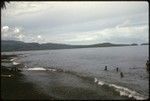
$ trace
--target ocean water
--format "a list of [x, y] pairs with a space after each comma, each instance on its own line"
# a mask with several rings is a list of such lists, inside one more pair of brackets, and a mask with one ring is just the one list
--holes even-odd
[[[25, 76], [25, 80], [34, 84], [34, 86], [38, 91], [58, 99], [100, 99], [98, 100], [105, 99], [127, 99], [132, 98], [140, 100], [149, 98], [149, 74], [146, 70], [145, 64], [148, 58], [149, 54], [148, 46], [127, 46], [123, 47], [112, 47], [90, 48], [67, 49], [55, 50], [47, 50], [33, 51], [11, 52], [7, 52], [3, 54], [18, 54], [19, 56], [18, 58], [13, 60], [16, 64], [18, 63], [22, 64], [22, 72]], [[122, 79], [119, 72], [123, 72], [124, 77]], [[107, 66], [107, 71], [104, 70], [105, 66]], [[116, 70], [117, 66], [119, 69], [118, 73]]]

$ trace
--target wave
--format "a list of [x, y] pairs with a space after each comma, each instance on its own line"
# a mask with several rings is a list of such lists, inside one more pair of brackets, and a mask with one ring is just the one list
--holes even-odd
[[20, 63], [13, 61], [13, 65], [19, 65]]
[[26, 65], [25, 67], [26, 69], [23, 70], [34, 71], [49, 71], [56, 72], [57, 70], [52, 68], [50, 69], [45, 68], [43, 67], [39, 67], [27, 68], [27, 67]]
[[10, 61], [13, 61], [17, 59], [18, 58], [13, 57], [15, 58], [10, 59]]
[[44, 70], [45, 71], [47, 69], [40, 67], [36, 67], [32, 68], [25, 69], [27, 70], [37, 70], [35, 71], [41, 70], [39, 71]]
[[103, 81], [99, 80], [96, 78], [94, 78], [94, 82], [97, 83], [97, 84], [102, 86], [105, 85], [109, 87], [111, 87], [115, 89], [115, 91], [119, 92], [120, 96], [126, 96], [130, 98], [133, 98], [137, 100], [143, 100], [147, 99], [147, 98], [140, 94], [135, 91], [129, 89], [125, 87], [119, 86], [115, 84], [110, 84]]
[[17, 65], [22, 64], [15, 61], [17, 58], [15, 57], [9, 60], [11, 61], [13, 65]]
[[46, 69], [53, 72], [56, 72], [58, 70], [54, 69]]
[[102, 81], [100, 81], [96, 78], [94, 78], [94, 82], [98, 84], [99, 85], [103, 85], [106, 84]]

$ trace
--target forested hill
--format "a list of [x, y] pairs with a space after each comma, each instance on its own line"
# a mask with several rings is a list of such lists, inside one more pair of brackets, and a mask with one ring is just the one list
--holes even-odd
[[132, 44], [117, 44], [107, 43], [103, 43], [88, 45], [71, 45], [63, 44], [49, 43], [45, 43], [41, 44], [37, 43], [26, 43], [21, 41], [7, 40], [2, 40], [1, 43], [1, 49], [2, 53], [4, 51], [21, 51], [36, 50], [44, 50], [59, 49], [63, 49], [78, 48], [82, 48], [97, 47], [105, 47], [120, 46], [128, 46], [132, 45], [133, 46]]

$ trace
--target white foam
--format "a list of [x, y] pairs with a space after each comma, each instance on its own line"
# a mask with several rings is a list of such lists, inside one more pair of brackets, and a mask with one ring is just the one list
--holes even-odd
[[120, 96], [126, 96], [130, 98], [132, 97], [136, 99], [137, 100], [145, 100], [146, 98], [140, 94], [127, 88], [113, 84], [109, 84], [105, 82], [101, 81], [96, 78], [94, 78], [94, 82], [97, 83], [97, 84], [103, 86], [101, 85], [105, 85], [103, 84], [110, 86], [108, 87], [112, 87], [116, 89], [114, 90], [120, 93]]
[[18, 65], [21, 64], [14, 61], [13, 64], [14, 65]]
[[[58, 70], [54, 69], [48, 69], [41, 67], [36, 67], [32, 68], [29, 68], [24, 70], [30, 70], [35, 71], [33, 70], [38, 71], [47, 71], [45, 70], [50, 71], [54, 72]], [[25, 67], [27, 67], [26, 65]]]
[[113, 84], [109, 84], [110, 87], [114, 87], [115, 88], [117, 92], [119, 92], [121, 96], [128, 96], [130, 99], [132, 97], [136, 99], [137, 100], [144, 100], [146, 98], [142, 97], [143, 96], [138, 93], [127, 88]]
[[13, 61], [18, 58], [13, 58], [11, 59], [9, 60], [11, 61]]
[[47, 70], [45, 68], [41, 67], [36, 67], [32, 68], [28, 68], [27, 70]]
[[100, 81], [98, 81], [98, 85], [104, 85], [104, 82]]
[[97, 78], [94, 78], [94, 82], [96, 83], [98, 81]]
[[101, 81], [96, 78], [94, 78], [94, 82], [98, 84], [99, 85], [104, 85], [106, 83], [102, 81]]
[[55, 69], [46, 69], [53, 72], [58, 71]]

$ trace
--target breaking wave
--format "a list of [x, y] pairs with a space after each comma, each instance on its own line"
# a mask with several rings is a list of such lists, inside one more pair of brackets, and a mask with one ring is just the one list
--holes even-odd
[[60, 70], [58, 70], [53, 68], [49, 68], [39, 67], [27, 68], [27, 66], [24, 66], [26, 67], [22, 70], [33, 71], [50, 71], [55, 72]]
[[13, 61], [13, 65], [19, 65], [20, 63]]
[[10, 59], [10, 61], [13, 61], [17, 59], [18, 58], [13, 57], [15, 58]]
[[115, 89], [115, 91], [119, 92], [120, 96], [126, 96], [130, 98], [133, 98], [137, 100], [143, 100], [147, 99], [147, 98], [140, 94], [135, 91], [129, 89], [125, 87], [119, 86], [115, 84], [110, 84], [103, 81], [99, 80], [96, 78], [94, 78], [94, 82], [97, 84], [102, 86], [105, 85], [109, 87], [111, 87]]
[[37, 70], [35, 71], [41, 70], [39, 71], [44, 70], [45, 71], [47, 69], [40, 67], [36, 67], [32, 68], [25, 69], [27, 70], [32, 70], [30, 71], [34, 70], [32, 71]]

